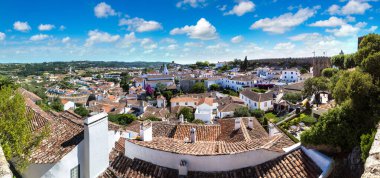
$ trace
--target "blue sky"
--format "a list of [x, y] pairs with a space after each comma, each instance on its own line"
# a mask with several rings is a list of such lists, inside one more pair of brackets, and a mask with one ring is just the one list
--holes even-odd
[[0, 62], [35, 62], [85, 60], [118, 61], [175, 61], [179, 63], [192, 63], [198, 60], [215, 62], [247, 57], [251, 59], [278, 57], [290, 57], [313, 56], [313, 50], [317, 56], [338, 54], [342, 50], [346, 53], [356, 52], [357, 37], [369, 33], [378, 33], [380, 6], [378, 0], [331, 0], [327, 1], [299, 0], [225, 0], [221, 1], [213, 0], [111, 0], [105, 1], [59, 0], [52, 1], [46, 0], [0, 0]]

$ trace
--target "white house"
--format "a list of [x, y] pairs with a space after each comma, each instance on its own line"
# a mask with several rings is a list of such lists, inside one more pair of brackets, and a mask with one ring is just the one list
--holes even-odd
[[171, 108], [175, 107], [176, 106], [184, 106], [196, 108], [196, 107], [198, 103], [198, 99], [197, 98], [189, 97], [173, 97], [175, 98], [171, 98], [170, 103], [171, 101]]
[[228, 62], [219, 62], [219, 61], [215, 64], [215, 68], [220, 68], [228, 64], [226, 63]]
[[273, 92], [270, 91], [265, 93], [259, 93], [255, 92], [250, 89], [246, 89], [241, 92], [240, 93], [239, 97], [244, 101], [245, 105], [251, 109], [260, 109], [264, 111], [265, 111], [269, 110], [273, 108]]
[[214, 117], [214, 111], [216, 111], [218, 104], [219, 103], [214, 103], [214, 99], [212, 98], [206, 97], [208, 98], [203, 98], [199, 99], [199, 103], [194, 114], [194, 118], [197, 119], [201, 120], [207, 123], [212, 123], [212, 121]]
[[61, 102], [63, 104], [64, 108], [64, 110], [75, 109], [75, 103], [71, 101], [62, 99]]
[[51, 125], [51, 132], [49, 136], [42, 141], [41, 145], [36, 149], [32, 151], [31, 162], [23, 174], [23, 177], [28, 178], [38, 178], [42, 177], [57, 178], [65, 178], [69, 177], [74, 178], [90, 178], [97, 177], [103, 173], [109, 166], [109, 154], [116, 141], [120, 135], [116, 132], [108, 130], [108, 118], [106, 113], [101, 113], [84, 120], [82, 125], [69, 120], [73, 119], [78, 121], [80, 121], [74, 118], [68, 118], [69, 116], [60, 119], [49, 121]]
[[237, 76], [230, 78], [225, 77], [224, 79], [223, 77], [219, 83], [224, 87], [222, 88], [229, 88], [233, 90], [238, 91], [246, 87], [252, 87], [257, 83], [258, 79], [258, 78], [255, 77], [250, 75], [251, 76]]
[[157, 100], [157, 107], [161, 108], [165, 108], [167, 104], [166, 102], [166, 98], [164, 96], [160, 95], [159, 95], [156, 100]]
[[287, 82], [297, 82], [299, 80], [300, 74], [299, 70], [295, 68], [290, 68], [292, 69], [285, 69], [281, 71], [280, 81], [281, 80]]

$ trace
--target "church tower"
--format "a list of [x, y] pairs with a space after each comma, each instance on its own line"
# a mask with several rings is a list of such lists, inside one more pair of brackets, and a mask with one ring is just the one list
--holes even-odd
[[169, 75], [169, 72], [167, 68], [166, 64], [164, 64], [163, 74], [165, 75]]

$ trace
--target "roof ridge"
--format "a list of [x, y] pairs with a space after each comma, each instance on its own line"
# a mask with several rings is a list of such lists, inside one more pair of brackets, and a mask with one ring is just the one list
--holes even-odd
[[245, 141], [251, 141], [251, 138], [246, 128], [244, 121], [243, 120], [239, 123], [241, 124], [241, 128], [240, 128], [242, 131]]

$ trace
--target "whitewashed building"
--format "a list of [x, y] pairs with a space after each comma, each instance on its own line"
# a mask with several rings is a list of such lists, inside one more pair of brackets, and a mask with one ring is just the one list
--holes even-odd
[[280, 81], [281, 80], [289, 83], [290, 82], [295, 82], [299, 81], [300, 76], [300, 72], [299, 70], [295, 68], [290, 68], [292, 69], [285, 69], [281, 71]]
[[241, 92], [240, 93], [239, 97], [243, 100], [246, 106], [251, 109], [259, 109], [265, 111], [269, 110], [273, 108], [273, 92], [270, 91], [265, 93], [259, 93], [255, 92], [250, 89], [246, 89]]

